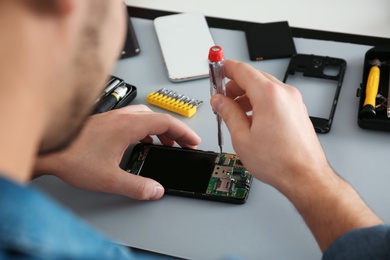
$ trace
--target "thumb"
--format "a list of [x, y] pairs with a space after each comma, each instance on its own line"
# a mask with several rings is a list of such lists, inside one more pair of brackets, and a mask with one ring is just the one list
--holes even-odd
[[134, 199], [141, 200], [157, 200], [161, 198], [164, 194], [164, 189], [161, 184], [154, 180], [140, 176], [135, 175], [122, 170], [121, 183], [118, 190], [113, 193], [118, 193], [129, 197]]
[[241, 108], [239, 104], [231, 99], [225, 96], [217, 94], [219, 95], [213, 95], [210, 101], [212, 107], [222, 118], [226, 124], [232, 137], [233, 137], [237, 134], [244, 133], [241, 131], [247, 131], [250, 126], [250, 121], [245, 111]]

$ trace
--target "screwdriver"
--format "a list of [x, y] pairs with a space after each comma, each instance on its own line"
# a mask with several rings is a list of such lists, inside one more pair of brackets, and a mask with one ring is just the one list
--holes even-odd
[[376, 97], [378, 93], [379, 84], [380, 76], [380, 71], [379, 67], [381, 63], [378, 59], [374, 59], [372, 62], [372, 66], [369, 72], [369, 73], [366, 85], [366, 95], [362, 110], [361, 109], [360, 115], [364, 118], [374, 118], [376, 115], [375, 107], [376, 105]]
[[[208, 60], [209, 58], [209, 68], [210, 88], [210, 92], [211, 96], [218, 94], [226, 95], [225, 79], [224, 68], [224, 54], [223, 50], [221, 46], [212, 46], [209, 51]], [[217, 124], [218, 144], [220, 148], [220, 153], [222, 154], [223, 139], [221, 126], [223, 121], [220, 115], [214, 111], [216, 115], [217, 119]]]

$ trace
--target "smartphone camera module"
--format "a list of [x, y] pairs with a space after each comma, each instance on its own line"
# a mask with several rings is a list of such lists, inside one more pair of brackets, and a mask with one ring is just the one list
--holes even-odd
[[313, 62], [314, 68], [319, 68], [322, 64], [322, 60], [318, 59], [314, 59]]

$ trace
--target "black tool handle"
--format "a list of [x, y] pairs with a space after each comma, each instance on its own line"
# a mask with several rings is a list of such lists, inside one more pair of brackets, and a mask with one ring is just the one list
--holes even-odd
[[97, 109], [96, 113], [101, 113], [106, 112], [110, 110], [115, 106], [118, 101], [116, 96], [111, 94], [111, 95], [104, 97], [101, 101], [97, 107]]

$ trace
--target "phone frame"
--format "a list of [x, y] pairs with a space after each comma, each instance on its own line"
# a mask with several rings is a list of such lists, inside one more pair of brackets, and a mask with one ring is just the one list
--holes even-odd
[[[200, 150], [150, 144], [140, 143], [134, 147], [132, 152], [128, 159], [125, 169], [129, 173], [154, 179], [160, 182], [164, 187], [166, 194], [201, 199], [238, 204], [246, 203], [253, 178], [241, 163], [240, 159], [235, 154], [225, 153], [220, 154], [210, 151], [204, 151]], [[174, 167], [183, 167], [183, 161], [177, 160], [178, 153], [182, 156], [186, 153], [190, 153], [191, 159], [202, 160], [207, 157], [208, 163], [212, 164], [210, 172], [196, 171], [196, 180], [194, 180], [194, 173], [192, 173], [192, 168], [187, 168], [186, 180], [180, 178], [180, 189], [176, 187], [177, 183], [173, 185], [165, 183], [167, 174], [171, 173], [168, 179], [177, 178]], [[155, 151], [155, 159], [158, 152], [165, 158], [168, 158], [167, 162], [171, 163], [176, 160], [176, 165], [172, 168], [169, 166], [163, 169], [158, 169], [158, 174], [164, 174], [163, 180], [143, 174], [144, 164], [148, 157], [151, 149]], [[222, 178], [215, 178], [215, 174], [229, 168], [232, 171], [229, 173], [230, 179]], [[200, 181], [206, 187], [204, 191], [196, 190], [191, 190], [187, 185], [192, 185], [197, 186]], [[216, 191], [216, 187], [221, 184], [230, 186], [229, 192], [224, 192]], [[156, 162], [151, 159], [151, 161], [146, 162], [150, 164], [156, 165]], [[216, 167], [221, 167], [221, 170], [216, 171]], [[175, 182], [175, 180], [169, 180], [169, 182]], [[186, 174], [183, 170], [182, 174]], [[211, 188], [213, 191], [209, 192]], [[157, 164], [157, 167], [161, 165]]]
[[[284, 77], [283, 82], [288, 84], [287, 80], [290, 75], [293, 75], [297, 72], [303, 72], [303, 76], [307, 77], [323, 79], [334, 81], [336, 85], [336, 89], [331, 106], [329, 116], [328, 118], [309, 116], [317, 133], [328, 133], [331, 129], [332, 124], [338, 101], [339, 96], [341, 89], [346, 68], [346, 61], [342, 59], [333, 57], [313, 55], [301, 54], [296, 54], [292, 56]], [[338, 73], [335, 75], [329, 75], [324, 73], [324, 70], [328, 67], [333, 67], [338, 68]]]

